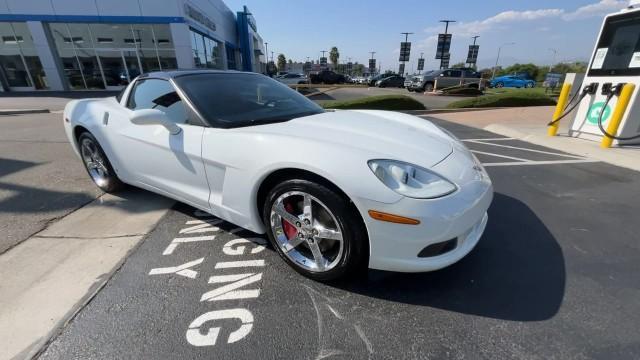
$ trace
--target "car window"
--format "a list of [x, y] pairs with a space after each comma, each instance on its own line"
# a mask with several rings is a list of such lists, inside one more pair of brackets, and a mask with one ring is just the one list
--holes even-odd
[[454, 77], [460, 77], [462, 76], [462, 72], [459, 70], [451, 70], [450, 72], [449, 70], [449, 75], [447, 76]]
[[149, 109], [157, 109], [164, 112], [174, 123], [186, 123], [188, 116], [184, 105], [174, 88], [169, 81], [158, 79], [143, 79], [136, 82], [127, 102], [127, 107], [132, 110]]
[[205, 119], [219, 127], [229, 128], [286, 121], [300, 117], [322, 113], [323, 109], [312, 101], [281, 83], [262, 75], [238, 73], [203, 73], [176, 77], [175, 81]]

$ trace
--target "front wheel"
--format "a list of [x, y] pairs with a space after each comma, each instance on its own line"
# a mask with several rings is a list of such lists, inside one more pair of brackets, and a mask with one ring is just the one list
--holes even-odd
[[125, 186], [117, 176], [113, 168], [103, 150], [93, 135], [88, 132], [83, 132], [78, 138], [79, 149], [85, 168], [93, 181], [100, 189], [108, 193], [116, 192], [120, 190]]
[[526, 83], [525, 87], [528, 88], [533, 88], [534, 86], [534, 84], [532, 83]]
[[504, 87], [504, 83], [503, 82], [500, 82], [496, 83], [495, 87], [498, 88], [502, 88]]
[[268, 228], [267, 233], [272, 244], [284, 261], [304, 276], [320, 281], [331, 281], [355, 273], [362, 268], [366, 259], [366, 231], [348, 200], [325, 186], [311, 181], [300, 179], [292, 179], [280, 183], [269, 192], [263, 208], [263, 219]]
[[426, 83], [424, 87], [424, 92], [433, 92], [434, 88], [434, 85], [431, 83]]

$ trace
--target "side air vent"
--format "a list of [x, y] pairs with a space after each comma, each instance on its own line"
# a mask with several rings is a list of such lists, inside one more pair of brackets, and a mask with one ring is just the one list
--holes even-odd
[[418, 257], [422, 258], [438, 256], [446, 253], [455, 249], [457, 245], [457, 237], [443, 242], [432, 244], [426, 247], [419, 252]]

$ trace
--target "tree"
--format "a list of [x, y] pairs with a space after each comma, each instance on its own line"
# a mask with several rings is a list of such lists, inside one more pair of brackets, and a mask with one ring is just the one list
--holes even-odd
[[332, 64], [336, 67], [338, 63], [340, 54], [339, 53], [338, 48], [334, 46], [335, 47], [332, 47], [329, 53], [329, 57]]
[[466, 67], [465, 64], [465, 63], [460, 62], [455, 64], [454, 65], [450, 67], [453, 68], [462, 68]]
[[281, 54], [278, 55], [277, 60], [277, 67], [279, 72], [285, 71], [286, 64], [286, 60], [285, 55], [281, 53]]

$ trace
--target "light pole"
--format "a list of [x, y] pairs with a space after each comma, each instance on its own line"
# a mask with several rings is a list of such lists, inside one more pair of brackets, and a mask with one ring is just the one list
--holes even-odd
[[[445, 39], [444, 39], [446, 43], [446, 40], [447, 36], [446, 36], [448, 33], [448, 29], [449, 23], [453, 23], [457, 21], [455, 20], [441, 20], [439, 21], [445, 23], [445, 33], [444, 31]], [[444, 42], [440, 54], [440, 69], [444, 68], [443, 67], [443, 60], [445, 52], [444, 49]]]
[[552, 70], [552, 67], [555, 65], [556, 61], [557, 53], [558, 53], [557, 49], [552, 48], [548, 48], [550, 49], [548, 50], [553, 52], [553, 60], [550, 66], [549, 67], [549, 72], [553, 71]]
[[[401, 34], [405, 35], [405, 43], [408, 43], [408, 35], [412, 34], [414, 33], [408, 32], [402, 32]], [[401, 61], [403, 65], [403, 72], [404, 70], [405, 65], [406, 59], [405, 61], [403, 56], [403, 61]], [[398, 74], [402, 76], [404, 74]]]
[[492, 79], [496, 77], [495, 76], [496, 69], [498, 65], [500, 55], [502, 47], [509, 45], [515, 45], [515, 42], [509, 42], [501, 45], [498, 49], [498, 51], [495, 66], [493, 67], [492, 74]]

